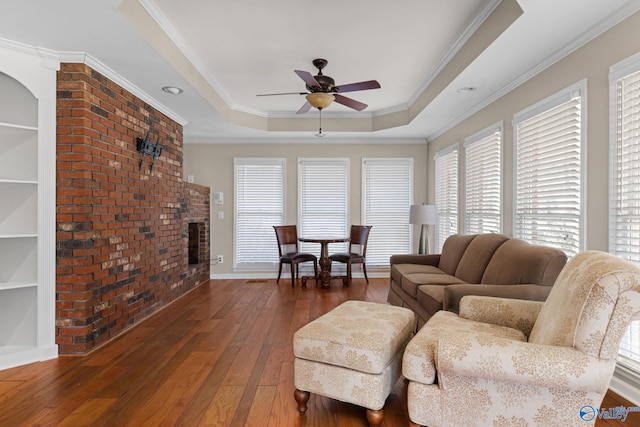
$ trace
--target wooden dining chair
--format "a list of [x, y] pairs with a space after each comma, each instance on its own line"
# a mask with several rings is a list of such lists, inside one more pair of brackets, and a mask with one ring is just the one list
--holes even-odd
[[296, 225], [287, 225], [283, 226], [273, 226], [276, 234], [278, 244], [279, 256], [279, 270], [277, 280], [278, 284], [281, 276], [283, 264], [289, 264], [291, 271], [292, 288], [298, 276], [298, 267], [300, 263], [313, 261], [314, 267], [314, 273], [316, 278], [318, 275], [317, 266], [318, 262], [316, 256], [310, 253], [300, 252], [298, 248], [298, 238]]
[[362, 267], [366, 283], [369, 283], [366, 270], [366, 251], [369, 234], [372, 226], [356, 225], [351, 225], [350, 238], [348, 252], [336, 253], [333, 254], [329, 257], [332, 262], [336, 262], [345, 263], [347, 271], [346, 275], [343, 279], [343, 283], [347, 286], [351, 285], [352, 273], [352, 264], [362, 264]]

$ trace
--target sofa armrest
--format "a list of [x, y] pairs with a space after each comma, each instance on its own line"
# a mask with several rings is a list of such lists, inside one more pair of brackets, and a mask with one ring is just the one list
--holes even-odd
[[535, 301], [493, 297], [479, 296], [466, 296], [461, 299], [459, 317], [479, 322], [486, 323], [513, 328], [522, 331], [528, 338], [540, 311], [544, 303], [539, 301]]
[[440, 254], [400, 254], [396, 255], [392, 255], [390, 258], [390, 265], [399, 264], [418, 264], [427, 265], [438, 266], [440, 261]]
[[535, 387], [543, 387], [562, 390], [605, 393], [615, 366], [615, 360], [598, 359], [571, 347], [565, 347], [535, 344], [469, 333], [455, 333], [441, 336], [438, 344], [437, 357], [437, 369], [443, 386], [449, 376], [478, 378], [505, 383], [515, 383]]
[[496, 285], [492, 284], [453, 284], [447, 286], [444, 291], [443, 300], [443, 309], [448, 311], [459, 312], [460, 302], [463, 296], [470, 295], [486, 296], [537, 301], [545, 301], [549, 294], [552, 288], [551, 286], [531, 284]]

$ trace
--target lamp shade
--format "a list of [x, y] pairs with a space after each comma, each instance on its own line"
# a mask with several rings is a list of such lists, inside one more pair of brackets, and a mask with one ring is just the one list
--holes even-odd
[[437, 205], [429, 205], [423, 204], [421, 205], [412, 205], [410, 208], [410, 216], [409, 223], [414, 224], [431, 225], [436, 224], [437, 218]]

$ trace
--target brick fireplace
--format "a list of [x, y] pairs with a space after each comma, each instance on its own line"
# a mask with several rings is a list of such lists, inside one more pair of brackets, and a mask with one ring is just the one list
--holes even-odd
[[[57, 110], [57, 208], [56, 339], [61, 354], [85, 353], [134, 325], [209, 279], [210, 265], [209, 187], [183, 182], [182, 126], [167, 117], [84, 64], [62, 64], [58, 77]], [[140, 168], [141, 155], [136, 149], [136, 139], [148, 134], [152, 142], [158, 140], [164, 148], [151, 169], [148, 155]], [[190, 255], [190, 249], [196, 242], [191, 224], [197, 224], [197, 259]]]

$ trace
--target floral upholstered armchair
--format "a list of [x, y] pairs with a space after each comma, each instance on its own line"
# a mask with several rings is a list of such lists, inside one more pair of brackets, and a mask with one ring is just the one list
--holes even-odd
[[459, 315], [443, 311], [436, 313], [407, 345], [403, 359], [403, 374], [409, 381], [407, 394], [409, 415], [412, 425], [441, 426], [587, 426], [595, 424], [595, 410], [599, 407], [606, 392], [616, 364], [618, 349], [623, 335], [631, 320], [640, 314], [640, 267], [607, 253], [588, 250], [575, 256], [562, 270], [546, 302], [528, 301], [487, 297], [469, 296], [462, 298]]

